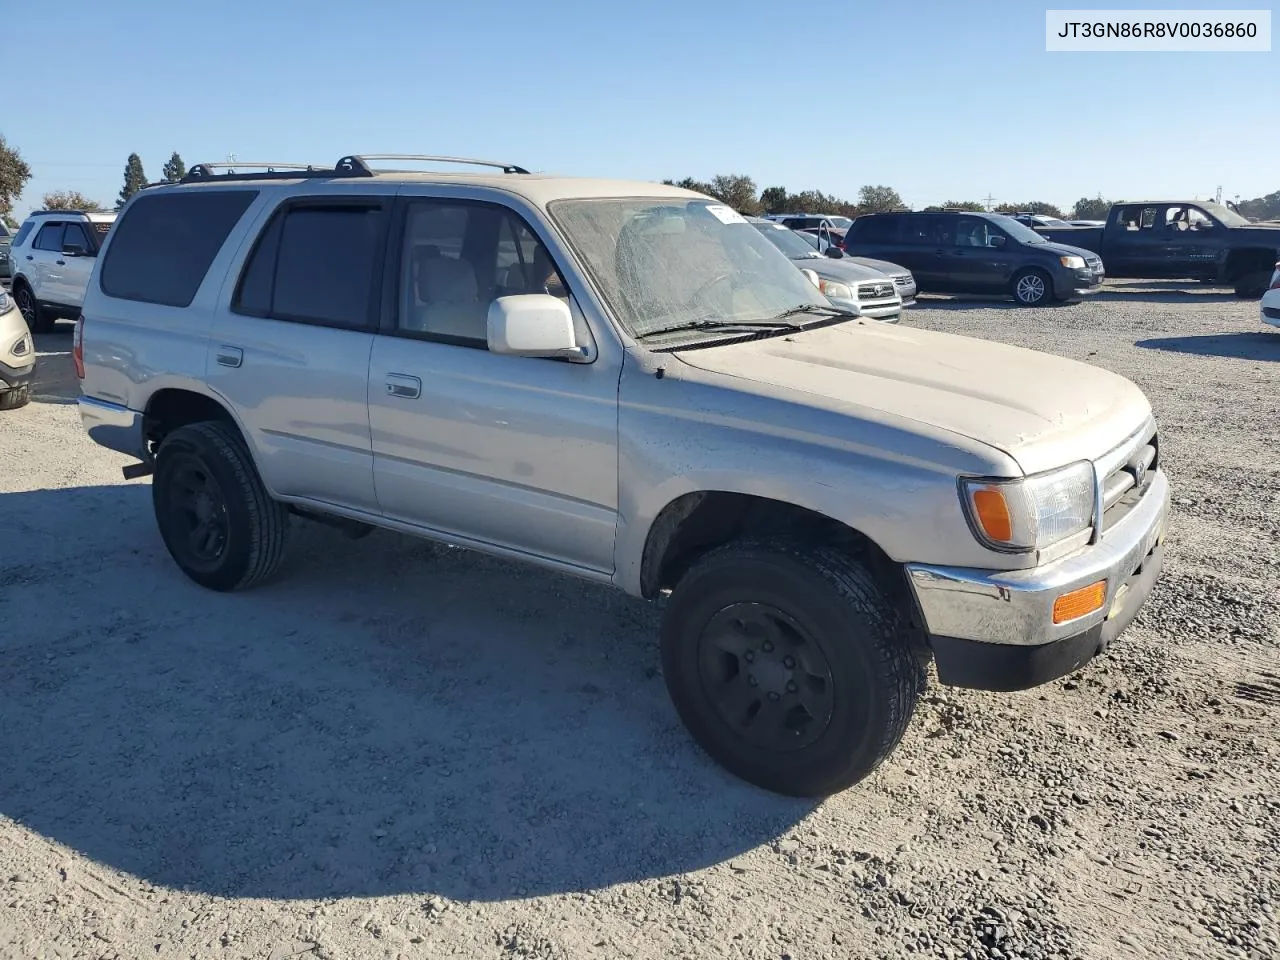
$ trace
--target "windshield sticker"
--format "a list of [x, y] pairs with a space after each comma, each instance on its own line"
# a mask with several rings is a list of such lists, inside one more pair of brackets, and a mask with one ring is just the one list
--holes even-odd
[[705, 209], [723, 224], [746, 223], [747, 221], [740, 214], [728, 207], [723, 205], [708, 205]]

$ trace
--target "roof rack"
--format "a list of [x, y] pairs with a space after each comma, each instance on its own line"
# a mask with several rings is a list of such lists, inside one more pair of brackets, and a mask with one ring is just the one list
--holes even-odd
[[80, 209], [42, 209], [30, 211], [29, 216], [52, 215], [87, 215], [107, 213], [115, 211]]
[[441, 162], [485, 166], [497, 168], [508, 174], [528, 174], [529, 170], [511, 163], [471, 158], [444, 156], [419, 155], [375, 154], [346, 156], [340, 163], [350, 161], [358, 163], [372, 171], [367, 161], [377, 161], [390, 160], [401, 161], [406, 160], [428, 162]]
[[[510, 163], [469, 158], [419, 155], [371, 154], [343, 156], [332, 168], [312, 165], [268, 162], [240, 162], [199, 163], [191, 167], [179, 183], [205, 182], [214, 179], [222, 181], [272, 180], [323, 178], [373, 177], [376, 172], [369, 161], [400, 160], [455, 163], [494, 167], [508, 174], [529, 174], [525, 168]], [[257, 172], [241, 172], [244, 168], [254, 168]], [[157, 186], [171, 181], [161, 181], [147, 186]]]

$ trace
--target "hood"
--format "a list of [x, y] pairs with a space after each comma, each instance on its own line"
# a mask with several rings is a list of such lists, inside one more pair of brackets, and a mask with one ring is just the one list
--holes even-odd
[[846, 256], [839, 262], [850, 262], [861, 265], [885, 275], [911, 274], [911, 272], [907, 267], [897, 264], [881, 260], [859, 256], [855, 257]]
[[1043, 353], [967, 337], [878, 323], [846, 322], [797, 334], [676, 353], [686, 365], [739, 379], [739, 389], [796, 400], [838, 412], [865, 415], [875, 411], [925, 424], [983, 443], [1012, 457], [1027, 474], [1054, 468], [1082, 459], [1095, 459], [1123, 441], [1151, 415], [1147, 398], [1131, 381], [1101, 368]]
[[882, 271], [854, 262], [849, 258], [834, 259], [826, 256], [798, 259], [792, 261], [800, 268], [812, 269], [820, 278], [846, 283], [855, 283], [873, 280], [887, 279]]
[[[1095, 258], [1099, 256], [1097, 251], [1056, 241], [1051, 240], [1041, 244], [1027, 245], [1027, 249], [1043, 251], [1049, 254], [1058, 256], [1071, 255], [1087, 258]], [[1078, 228], [1084, 230], [1090, 228]]]
[[1280, 249], [1280, 222], [1264, 222], [1250, 223], [1246, 226], [1232, 227], [1228, 236], [1234, 241], [1243, 236], [1251, 240], [1258, 239], [1269, 245], [1275, 245]]

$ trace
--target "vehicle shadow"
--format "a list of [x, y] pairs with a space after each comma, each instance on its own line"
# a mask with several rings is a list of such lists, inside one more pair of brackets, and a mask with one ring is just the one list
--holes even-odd
[[415, 893], [484, 900], [585, 890], [690, 871], [731, 858], [784, 834], [815, 806], [750, 788], [715, 765], [693, 745], [674, 714], [658, 671], [656, 610], [610, 589], [381, 531], [355, 542], [321, 525], [294, 521], [290, 559], [276, 582], [243, 593], [219, 594], [198, 588], [176, 571], [154, 529], [148, 482], [0, 494], [0, 510], [28, 550], [0, 558], [0, 683], [0, 813], [86, 856], [154, 883], [230, 897], [319, 898]]
[[1137, 341], [1135, 345], [1141, 348], [1187, 354], [1255, 360], [1280, 361], [1280, 336], [1264, 331], [1161, 338]]
[[959, 294], [953, 295], [929, 294], [918, 296], [915, 304], [907, 309], [911, 311], [924, 310], [942, 310], [949, 311], [1003, 308], [1014, 310], [1024, 310], [1030, 308], [1023, 307], [1010, 297]]
[[80, 395], [80, 386], [71, 357], [71, 326], [64, 331], [60, 329], [54, 332], [33, 336], [37, 357], [37, 366], [32, 391], [32, 402], [62, 404], [76, 403]]
[[1104, 288], [1091, 295], [1088, 299], [1105, 302], [1132, 302], [1184, 304], [1228, 303], [1240, 302], [1242, 298], [1237, 297], [1233, 292], [1193, 285], [1189, 287], [1154, 288], [1120, 291]]

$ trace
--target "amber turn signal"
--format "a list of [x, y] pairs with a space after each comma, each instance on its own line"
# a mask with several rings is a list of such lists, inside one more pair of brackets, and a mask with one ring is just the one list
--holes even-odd
[[1053, 608], [1053, 624], [1060, 624], [1079, 618], [1102, 608], [1106, 595], [1106, 581], [1102, 580], [1062, 595], [1055, 602]]
[[997, 488], [989, 487], [974, 491], [972, 495], [975, 516], [983, 531], [990, 540], [1000, 543], [1010, 543], [1013, 539], [1011, 514], [1003, 493]]

